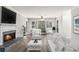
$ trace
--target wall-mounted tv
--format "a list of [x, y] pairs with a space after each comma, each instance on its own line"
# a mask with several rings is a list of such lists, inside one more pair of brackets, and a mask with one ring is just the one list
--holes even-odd
[[2, 7], [2, 14], [1, 19], [1, 23], [12, 24], [16, 24], [16, 13], [4, 7]]

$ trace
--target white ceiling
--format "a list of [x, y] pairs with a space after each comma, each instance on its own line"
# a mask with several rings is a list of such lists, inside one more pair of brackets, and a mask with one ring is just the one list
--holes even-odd
[[36, 16], [52, 16], [57, 17], [55, 16], [61, 15], [59, 14], [63, 11], [65, 11], [76, 7], [73, 6], [12, 6], [10, 7], [16, 10], [22, 14], [23, 15], [27, 17]]

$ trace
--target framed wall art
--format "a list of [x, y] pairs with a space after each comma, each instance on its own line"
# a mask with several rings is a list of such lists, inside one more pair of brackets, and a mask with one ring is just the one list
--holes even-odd
[[79, 16], [75, 16], [77, 17], [74, 17], [74, 33], [79, 33]]

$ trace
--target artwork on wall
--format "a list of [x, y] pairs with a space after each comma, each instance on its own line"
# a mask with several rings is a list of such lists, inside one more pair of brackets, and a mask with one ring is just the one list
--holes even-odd
[[74, 17], [74, 31], [75, 33], [79, 33], [79, 16], [75, 16], [77, 17]]

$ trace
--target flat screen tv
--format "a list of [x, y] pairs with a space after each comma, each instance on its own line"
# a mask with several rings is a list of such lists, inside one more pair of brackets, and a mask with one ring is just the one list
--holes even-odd
[[2, 7], [2, 14], [1, 19], [1, 23], [12, 24], [16, 24], [16, 13], [4, 7]]

